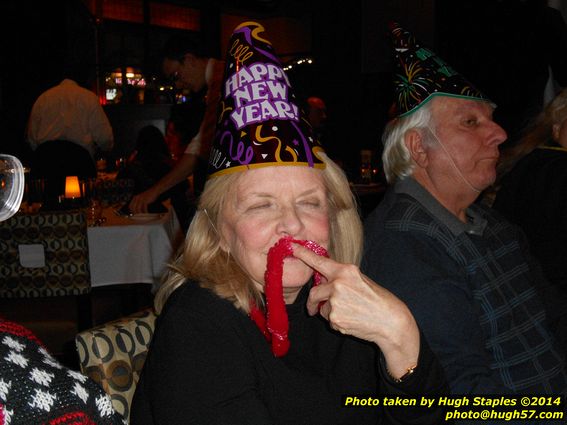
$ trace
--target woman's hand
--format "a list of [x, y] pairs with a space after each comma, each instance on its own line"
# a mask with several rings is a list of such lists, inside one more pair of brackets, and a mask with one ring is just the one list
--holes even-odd
[[307, 303], [309, 314], [313, 315], [319, 312], [330, 324], [332, 328], [344, 334], [351, 335], [364, 340], [376, 343], [384, 354], [388, 369], [394, 378], [402, 377], [409, 368], [417, 364], [420, 343], [418, 327], [413, 316], [406, 305], [392, 293], [377, 284], [362, 273], [357, 266], [342, 264], [327, 258], [320, 256], [297, 244], [293, 244], [294, 256], [319, 272], [324, 278], [320, 285], [312, 288]]

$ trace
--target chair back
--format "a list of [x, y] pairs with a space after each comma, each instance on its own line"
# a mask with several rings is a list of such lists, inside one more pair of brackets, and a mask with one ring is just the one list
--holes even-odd
[[58, 196], [64, 194], [66, 176], [77, 176], [81, 179], [91, 178], [95, 178], [97, 174], [95, 163], [88, 150], [84, 147], [74, 142], [63, 140], [54, 140], [41, 143], [33, 153], [31, 160], [31, 177], [34, 179], [44, 179], [44, 200], [47, 205], [57, 205]]
[[114, 409], [129, 421], [130, 408], [136, 385], [139, 379], [153, 335], [156, 317], [152, 309], [146, 309], [137, 313], [93, 328], [79, 333], [75, 339], [76, 346], [79, 357], [81, 371], [100, 385], [106, 393], [110, 395]]
[[91, 289], [86, 221], [83, 211], [60, 211], [58, 212], [42, 212], [31, 214], [16, 214], [9, 219], [0, 223], [0, 298], [19, 298], [81, 295], [89, 293]]

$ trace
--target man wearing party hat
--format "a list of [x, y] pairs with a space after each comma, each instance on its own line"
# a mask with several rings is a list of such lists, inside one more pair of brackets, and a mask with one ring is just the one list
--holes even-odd
[[545, 322], [545, 311], [534, 286], [544, 278], [528, 253], [528, 249], [518, 229], [488, 209], [475, 203], [477, 196], [495, 180], [499, 146], [506, 138], [506, 133], [492, 119], [494, 104], [456, 71], [397, 24], [391, 24], [391, 32], [397, 68], [395, 73], [396, 95], [393, 119], [388, 123], [383, 136], [383, 163], [390, 187], [383, 201], [365, 222], [366, 245], [362, 268], [365, 273], [388, 288], [407, 303], [445, 369], [452, 391], [457, 394], [533, 393], [558, 394], [565, 392], [566, 384], [563, 355], [558, 350]]
[[356, 265], [362, 251], [362, 227], [347, 179], [339, 167], [326, 157], [296, 101], [293, 90], [260, 23], [246, 22], [236, 28], [229, 43], [217, 128], [209, 164], [209, 177], [188, 233], [184, 250], [156, 296], [156, 308], [159, 314], [155, 333], [133, 401], [131, 423], [262, 424], [355, 424], [402, 423], [441, 424], [442, 418], [440, 408], [345, 408], [344, 394], [362, 394], [378, 397], [379, 391], [412, 398], [445, 393], [448, 389], [440, 368], [407, 307], [392, 294], [360, 274]]

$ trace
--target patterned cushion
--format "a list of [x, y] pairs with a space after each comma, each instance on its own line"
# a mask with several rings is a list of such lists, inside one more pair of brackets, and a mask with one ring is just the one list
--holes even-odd
[[126, 424], [125, 420], [114, 411], [110, 397], [94, 382], [83, 374], [67, 368], [57, 361], [45, 348], [37, 337], [28, 329], [19, 324], [0, 318], [0, 391], [0, 425], [32, 424], [89, 425], [95, 424], [106, 425]]
[[79, 333], [76, 337], [76, 344], [82, 372], [98, 383], [110, 395], [115, 410], [129, 420], [130, 405], [147, 353], [153, 335], [155, 320], [155, 316], [152, 310], [147, 309], [133, 315]]
[[88, 252], [87, 229], [85, 217], [82, 211], [63, 211], [61, 212], [42, 212], [34, 214], [17, 214], [7, 220], [0, 223], [0, 297], [7, 298], [41, 297], [89, 294], [91, 288], [88, 261]]

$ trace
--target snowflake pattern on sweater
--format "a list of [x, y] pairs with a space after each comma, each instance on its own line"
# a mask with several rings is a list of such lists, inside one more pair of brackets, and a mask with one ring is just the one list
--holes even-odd
[[52, 357], [35, 335], [23, 326], [0, 318], [0, 425], [64, 425], [68, 424], [79, 425], [125, 425], [126, 421], [113, 409], [110, 397], [93, 381], [81, 373], [65, 367]]

